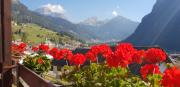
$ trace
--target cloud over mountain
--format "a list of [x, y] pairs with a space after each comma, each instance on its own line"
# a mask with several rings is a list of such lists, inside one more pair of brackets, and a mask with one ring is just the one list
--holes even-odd
[[58, 17], [65, 18], [64, 14], [65, 14], [66, 11], [62, 5], [52, 4], [48, 3], [50, 4], [43, 5], [39, 8], [35, 10], [37, 12], [41, 14], [50, 16], [54, 17]]

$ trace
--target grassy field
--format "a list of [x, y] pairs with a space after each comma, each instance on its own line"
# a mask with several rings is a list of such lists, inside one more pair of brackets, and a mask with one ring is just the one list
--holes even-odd
[[31, 23], [24, 24], [20, 24], [12, 23], [13, 39], [14, 40], [21, 40], [25, 42], [29, 42], [35, 44], [37, 44], [45, 42], [47, 39], [55, 43], [66, 44], [72, 44], [80, 41], [77, 41], [77, 39], [75, 39], [66, 35], [62, 34], [60, 34], [56, 32], [43, 28], [42, 27], [35, 24], [29, 24]]

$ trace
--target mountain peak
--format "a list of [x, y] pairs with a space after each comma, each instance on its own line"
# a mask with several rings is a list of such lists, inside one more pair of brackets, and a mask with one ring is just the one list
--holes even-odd
[[43, 15], [50, 16], [54, 17], [65, 18], [64, 14], [65, 12], [64, 8], [60, 5], [51, 4], [48, 4], [44, 5], [34, 11], [36, 12]]
[[93, 26], [97, 26], [101, 25], [105, 23], [105, 21], [102, 21], [100, 20], [96, 17], [92, 17], [88, 18], [85, 20], [79, 23], [82, 24]]
[[119, 15], [111, 19], [114, 20], [119, 20], [123, 21], [124, 20], [129, 21], [133, 21], [125, 17]]
[[88, 18], [82, 22], [85, 24], [92, 25], [96, 25], [98, 21], [98, 18], [96, 17], [91, 17], [89, 18]]

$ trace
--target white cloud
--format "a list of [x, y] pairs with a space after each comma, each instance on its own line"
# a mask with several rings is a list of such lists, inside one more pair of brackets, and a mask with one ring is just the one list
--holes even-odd
[[63, 6], [54, 4], [47, 4], [40, 7], [45, 8], [47, 8], [50, 12], [54, 13], [63, 14], [65, 13], [65, 8], [64, 10]]
[[118, 16], [118, 15], [117, 11], [112, 11], [112, 15], [114, 16]]

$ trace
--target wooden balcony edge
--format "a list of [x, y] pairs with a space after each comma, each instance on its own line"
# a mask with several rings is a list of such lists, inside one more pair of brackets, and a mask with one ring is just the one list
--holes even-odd
[[19, 70], [18, 77], [19, 77], [31, 87], [64, 87], [66, 86], [58, 85], [54, 84], [49, 81], [48, 81], [44, 79], [39, 75], [34, 72], [26, 67], [20, 64], [18, 64], [18, 69], [19, 67], [18, 72]]

